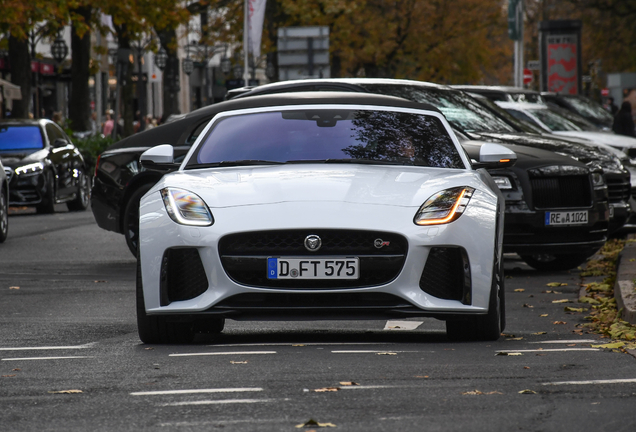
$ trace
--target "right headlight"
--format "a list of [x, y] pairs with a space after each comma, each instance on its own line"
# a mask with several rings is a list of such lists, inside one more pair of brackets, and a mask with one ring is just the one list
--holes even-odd
[[197, 195], [186, 190], [173, 188], [165, 188], [160, 191], [168, 214], [172, 220], [182, 225], [203, 226], [207, 226], [212, 225], [214, 221], [211, 213], [204, 201]]
[[436, 225], [449, 223], [459, 218], [464, 211], [470, 200], [475, 188], [467, 187], [454, 187], [438, 192], [429, 198], [419, 209], [414, 219], [415, 224], [424, 226], [431, 225]]

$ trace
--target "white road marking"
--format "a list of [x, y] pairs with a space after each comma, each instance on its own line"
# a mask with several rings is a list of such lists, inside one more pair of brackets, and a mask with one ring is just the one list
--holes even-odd
[[414, 330], [424, 322], [413, 321], [397, 320], [390, 320], [387, 321], [383, 330], [408, 330], [406, 331]]
[[402, 353], [421, 352], [419, 351], [410, 351], [380, 350], [332, 350], [331, 353], [338, 354], [354, 354], [379, 353], [383, 353], [387, 352], [394, 353]]
[[251, 355], [272, 354], [276, 354], [276, 351], [237, 351], [235, 352], [218, 352], [196, 353], [169, 354], [170, 357], [175, 357], [196, 356], [204, 356], [227, 355]]
[[87, 343], [89, 344], [70, 346], [53, 346], [31, 347], [8, 347], [0, 348], [0, 351], [21, 351], [42, 350], [60, 350], [81, 349], [85, 349], [90, 348], [96, 344], [94, 343]]
[[229, 399], [227, 400], [208, 400], [196, 401], [178, 402], [161, 404], [159, 405], [164, 407], [171, 406], [182, 406], [205, 405], [224, 404], [249, 403], [263, 403], [279, 401], [275, 399]]
[[223, 347], [238, 347], [261, 346], [297, 346], [301, 345], [308, 346], [344, 346], [351, 345], [349, 346], [368, 345], [385, 345], [393, 343], [381, 342], [328, 342], [322, 343], [312, 342], [308, 343], [302, 342], [296, 342], [292, 343], [275, 343], [233, 344], [229, 344], [207, 345], [210, 347], [222, 348]]
[[541, 385], [591, 385], [608, 384], [631, 383], [636, 383], [636, 378], [632, 378], [630, 379], [623, 379], [601, 380], [574, 381], [553, 382], [549, 383], [544, 383]]
[[540, 353], [545, 352], [556, 352], [579, 351], [601, 351], [597, 348], [562, 348], [560, 349], [533, 349], [525, 350], [521, 349], [513, 350], [498, 350], [495, 352], [517, 352], [521, 353], [528, 352], [536, 352]]
[[562, 344], [583, 343], [591, 343], [598, 342], [597, 340], [589, 339], [581, 339], [577, 340], [553, 340], [547, 341], [531, 342], [529, 343], [536, 344]]
[[245, 392], [259, 392], [264, 390], [261, 388], [215, 388], [211, 389], [199, 389], [177, 390], [156, 391], [134, 392], [130, 393], [130, 395], [137, 396], [144, 396], [167, 395], [197, 394], [222, 393]]
[[42, 357], [20, 358], [3, 358], [2, 361], [18, 361], [39, 360], [49, 360], [70, 359], [82, 359], [95, 358], [92, 356], [67, 356], [63, 357]]

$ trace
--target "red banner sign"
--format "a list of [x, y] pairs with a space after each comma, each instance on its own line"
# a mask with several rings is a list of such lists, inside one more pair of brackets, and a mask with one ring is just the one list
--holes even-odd
[[548, 68], [547, 81], [548, 91], [566, 94], [578, 94], [578, 88], [577, 53], [576, 35], [551, 35], [547, 37], [547, 57]]

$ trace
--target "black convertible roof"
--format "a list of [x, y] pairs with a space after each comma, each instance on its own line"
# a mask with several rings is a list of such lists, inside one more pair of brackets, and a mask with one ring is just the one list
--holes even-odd
[[266, 107], [314, 104], [323, 105], [334, 104], [368, 105], [419, 109], [440, 112], [437, 108], [427, 104], [421, 104], [397, 97], [365, 93], [339, 92], [296, 92], [257, 96], [235, 99], [203, 107], [188, 114], [183, 118], [175, 121], [125, 138], [111, 146], [109, 150], [134, 147], [145, 147], [157, 145], [167, 142], [181, 144], [185, 142], [186, 136], [191, 130], [193, 125], [209, 119], [221, 112], [261, 107]]

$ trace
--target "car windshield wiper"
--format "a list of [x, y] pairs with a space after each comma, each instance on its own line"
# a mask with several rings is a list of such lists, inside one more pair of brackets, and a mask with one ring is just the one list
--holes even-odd
[[203, 168], [221, 167], [242, 166], [267, 165], [276, 165], [285, 164], [285, 162], [267, 160], [247, 159], [246, 160], [226, 161], [217, 162], [192, 165], [190, 168], [194, 169]]

